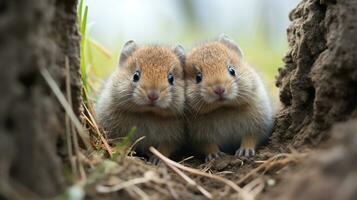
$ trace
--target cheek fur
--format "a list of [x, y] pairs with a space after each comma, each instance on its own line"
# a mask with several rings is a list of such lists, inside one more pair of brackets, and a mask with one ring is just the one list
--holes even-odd
[[200, 91], [201, 97], [205, 102], [210, 103], [214, 102], [218, 97], [215, 95], [212, 89], [204, 86], [200, 88]]
[[174, 85], [172, 86], [168, 86], [167, 89], [163, 90], [160, 95], [161, 101], [160, 100], [161, 105], [174, 110], [181, 110], [183, 106], [185, 98], [184, 87], [184, 83], [181, 79], [181, 81], [176, 81]]
[[133, 95], [133, 100], [136, 104], [141, 105], [145, 104], [147, 100], [146, 99], [146, 94], [144, 90], [145, 89], [143, 89], [139, 86], [134, 86]]
[[233, 100], [236, 98], [237, 98], [238, 94], [238, 89], [239, 89], [237, 80], [235, 79], [230, 80], [226, 85], [227, 93], [227, 98]]
[[200, 90], [201, 86], [197, 84], [193, 81], [190, 81], [186, 83], [186, 89], [185, 94], [187, 103], [191, 106], [195, 106], [197, 103], [198, 102], [202, 101], [202, 97], [201, 92]]
[[118, 81], [113, 84], [113, 86], [115, 89], [115, 94], [116, 98], [123, 99], [128, 99], [130, 97], [131, 99], [134, 89], [135, 89], [131, 84], [131, 83], [125, 80], [121, 81]]
[[170, 104], [172, 100], [172, 96], [171, 93], [170, 88], [168, 88], [160, 92], [160, 97], [158, 102], [157, 103], [158, 106], [164, 108], [168, 107]]
[[184, 108], [185, 98], [185, 91], [184, 84], [182, 81], [181, 84], [176, 85], [173, 89], [171, 97], [171, 105], [173, 109], [178, 111], [181, 112], [182, 112]]

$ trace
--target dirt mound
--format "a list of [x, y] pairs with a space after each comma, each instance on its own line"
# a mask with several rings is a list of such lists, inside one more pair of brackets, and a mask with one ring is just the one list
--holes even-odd
[[342, 121], [356, 116], [357, 112], [356, 106], [357, 104], [357, 71], [355, 67], [357, 60], [357, 15], [355, 11], [357, 8], [356, 2], [349, 0], [334, 1], [304, 0], [290, 14], [290, 18], [292, 22], [288, 30], [288, 38], [290, 49], [284, 59], [285, 64], [284, 68], [280, 69], [277, 81], [277, 86], [280, 87], [280, 99], [283, 105], [283, 110], [278, 114], [273, 141], [274, 143], [291, 142], [297, 147], [305, 143], [314, 144], [318, 144], [320, 140], [324, 138], [326, 130], [330, 128], [335, 122]]
[[284, 59], [285, 65], [279, 72], [277, 84], [280, 88], [280, 99], [284, 107], [278, 117], [274, 137], [274, 143], [290, 141], [297, 146], [306, 143], [317, 144], [324, 136], [324, 132], [335, 122], [345, 120], [356, 116], [357, 112], [356, 106], [357, 78], [357, 72], [355, 66], [357, 60], [356, 43], [357, 25], [355, 9], [356, 9], [356, 2], [347, 0], [335, 2], [331, 1], [306, 0], [300, 3], [290, 14], [290, 19], [293, 21], [288, 29], [288, 36], [290, 47], [291, 47]]
[[[356, 195], [357, 172], [356, 167], [357, 137], [355, 133], [357, 129], [356, 120], [352, 120], [333, 126], [339, 122], [355, 118], [357, 114], [357, 71], [356, 67], [357, 57], [357, 2], [352, 0], [328, 1], [304, 0], [290, 13], [291, 24], [288, 30], [288, 35], [290, 50], [284, 58], [285, 66], [279, 72], [276, 85], [280, 87], [280, 98], [283, 105], [282, 111], [278, 114], [275, 129], [272, 140], [272, 145], [279, 146], [279, 144], [292, 144], [295, 148], [300, 149], [309, 146], [319, 147], [318, 151], [310, 154], [309, 159], [304, 162], [296, 174], [284, 173], [285, 177], [279, 185], [271, 191], [263, 194], [261, 198], [272, 199], [354, 199]], [[330, 131], [331, 127], [335, 127]]]
[[289, 179], [285, 178], [280, 185], [269, 193], [263, 194], [264, 199], [339, 199], [344, 200], [351, 199], [355, 199], [357, 192], [357, 159], [356, 161], [357, 153], [357, 120], [350, 120], [350, 121], [338, 124], [331, 130], [332, 136], [325, 146], [330, 148], [323, 149], [311, 154], [309, 157], [297, 172], [290, 176]]

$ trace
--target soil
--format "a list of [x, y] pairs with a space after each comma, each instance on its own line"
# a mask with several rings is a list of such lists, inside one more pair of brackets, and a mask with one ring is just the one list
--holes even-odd
[[[100, 185], [110, 186], [126, 183], [142, 177], [149, 172], [153, 174], [158, 180], [153, 180], [137, 185], [142, 191], [152, 199], [208, 199], [194, 186], [190, 185], [163, 163], [158, 166], [153, 165], [142, 159], [135, 157], [125, 157], [116, 161], [106, 161], [106, 174], [101, 177], [90, 186], [87, 191], [87, 199], [115, 199], [119, 198], [130, 199], [142, 199], [143, 197], [137, 194], [133, 188], [129, 187], [122, 190], [105, 194], [98, 193], [97, 187]], [[263, 161], [268, 159], [277, 155], [277, 153], [273, 153], [270, 149], [265, 148], [259, 151], [259, 155], [250, 159], [238, 159], [234, 156], [226, 156], [205, 164], [202, 160], [195, 159], [184, 162], [183, 164], [212, 174], [216, 174], [228, 180], [230, 180], [242, 187], [249, 193], [251, 191], [243, 187], [253, 181], [258, 185], [266, 185], [271, 181], [276, 182], [283, 178], [277, 174], [289, 171], [292, 166], [287, 165], [297, 163], [301, 159], [297, 157], [292, 160], [287, 162], [280, 159], [261, 169], [246, 179], [242, 179], [254, 169], [263, 164], [257, 161]], [[189, 176], [198, 184], [202, 186], [211, 193], [214, 199], [241, 199], [241, 195], [220, 181], [185, 172]]]
[[270, 191], [262, 194], [262, 199], [328, 199], [351, 200], [356, 198], [357, 192], [357, 171], [356, 166], [357, 162], [356, 158], [357, 154], [357, 137], [356, 133], [357, 129], [357, 120], [354, 119], [335, 125], [329, 133], [332, 134], [330, 139], [318, 150], [310, 154], [308, 159], [301, 163], [298, 170], [295, 170], [282, 180], [281, 183]]
[[334, 123], [356, 117], [357, 113], [357, 96], [355, 95], [357, 91], [357, 72], [355, 66], [357, 59], [356, 43], [357, 39], [356, 35], [357, 33], [356, 2], [348, 0], [330, 1], [305, 0], [298, 5], [290, 14], [291, 25], [288, 29], [288, 38], [290, 46], [290, 50], [284, 58], [285, 66], [279, 72], [277, 79], [277, 85], [280, 89], [280, 99], [283, 105], [283, 110], [278, 113], [273, 142], [277, 144], [284, 142], [292, 143], [296, 148], [306, 143], [316, 147], [322, 139], [327, 139], [326, 134], [329, 129]]

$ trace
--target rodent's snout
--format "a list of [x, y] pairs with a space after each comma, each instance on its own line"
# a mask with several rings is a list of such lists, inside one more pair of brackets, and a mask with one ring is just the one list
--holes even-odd
[[159, 94], [155, 91], [150, 91], [147, 93], [147, 97], [151, 103], [153, 103], [159, 99]]
[[224, 101], [224, 102], [233, 100], [235, 97], [236, 84], [231, 84], [231, 85], [225, 82], [217, 82], [217, 83], [206, 85], [207, 86], [203, 88], [202, 92], [202, 96], [205, 101], [209, 103], [212, 103], [217, 101], [221, 102]]
[[225, 89], [223, 86], [215, 86], [213, 90], [215, 94], [216, 94], [221, 97], [223, 96], [226, 90]]

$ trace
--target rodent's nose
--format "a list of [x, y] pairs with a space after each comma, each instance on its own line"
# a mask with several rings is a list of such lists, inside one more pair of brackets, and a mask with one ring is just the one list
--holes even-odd
[[225, 90], [225, 88], [220, 86], [219, 86], [215, 88], [214, 91], [217, 95], [222, 96], [224, 94]]
[[148, 95], [147, 94], [149, 100], [153, 102], [157, 100], [158, 100], [159, 96], [156, 92], [149, 92]]

